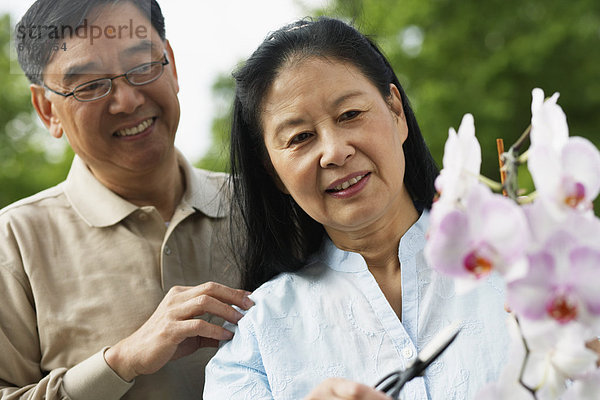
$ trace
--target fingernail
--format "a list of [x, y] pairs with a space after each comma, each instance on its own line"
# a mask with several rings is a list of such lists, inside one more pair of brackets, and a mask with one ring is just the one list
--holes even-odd
[[232, 331], [226, 330], [226, 331], [223, 335], [223, 339], [221, 340], [228, 340], [232, 339], [234, 335]]
[[244, 305], [246, 309], [248, 309], [256, 304], [248, 297], [245, 297], [243, 300], [243, 305]]

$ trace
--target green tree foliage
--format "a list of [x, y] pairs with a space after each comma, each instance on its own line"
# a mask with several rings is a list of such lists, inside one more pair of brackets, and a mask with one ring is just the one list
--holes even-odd
[[[318, 13], [341, 16], [351, 21], [363, 32], [373, 36], [384, 50], [411, 100], [424, 135], [436, 160], [440, 163], [449, 126], [458, 128], [463, 114], [469, 112], [474, 115], [477, 135], [482, 146], [483, 159], [482, 174], [499, 181], [496, 145], [496, 138], [503, 138], [507, 149], [530, 123], [531, 89], [541, 87], [548, 96], [557, 91], [561, 93], [559, 103], [566, 112], [571, 135], [586, 137], [600, 147], [600, 3], [594, 0], [579, 0], [567, 2], [560, 0], [460, 0], [333, 0], [329, 8]], [[527, 184], [528, 176], [521, 174], [524, 178], [523, 184]]]
[[0, 89], [0, 147], [0, 208], [26, 196], [30, 195], [55, 184], [63, 180], [66, 175], [72, 155], [61, 142], [52, 143], [49, 135], [37, 122], [30, 100], [30, 93], [27, 80], [23, 74], [14, 72], [19, 67], [11, 66], [10, 47], [11, 34], [9, 18], [7, 15], [0, 17]]
[[235, 91], [235, 84], [231, 75], [220, 75], [212, 86], [213, 100], [216, 104], [216, 114], [213, 119], [211, 129], [211, 147], [207, 153], [196, 165], [197, 167], [216, 171], [225, 172], [229, 170], [229, 135], [231, 124], [232, 103]]
[[[339, 17], [353, 23], [358, 29], [374, 38], [380, 45], [392, 64], [410, 99], [427, 142], [440, 165], [449, 126], [457, 128], [466, 112], [474, 114], [477, 134], [482, 146], [483, 157], [482, 174], [499, 181], [496, 144], [496, 138], [503, 138], [507, 148], [514, 143], [530, 122], [531, 89], [541, 87], [549, 97], [555, 91], [560, 92], [559, 103], [566, 112], [571, 134], [586, 137], [600, 147], [600, 2], [593, 0], [487, 0], [332, 0], [326, 9], [315, 10], [314, 14]], [[208, 157], [228, 153], [221, 150], [227, 142], [227, 120], [222, 114], [215, 122], [213, 133], [214, 141]], [[531, 186], [530, 177], [524, 172], [520, 177], [524, 186]], [[231, 96], [233, 92], [229, 88], [226, 94]]]

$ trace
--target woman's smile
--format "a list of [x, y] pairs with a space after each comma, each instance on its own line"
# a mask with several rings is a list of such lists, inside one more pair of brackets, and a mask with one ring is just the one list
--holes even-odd
[[403, 182], [405, 165], [403, 148], [408, 132], [402, 109], [400, 95], [392, 84], [387, 98], [352, 64], [337, 60], [314, 57], [289, 63], [279, 73], [265, 97], [262, 116], [264, 142], [282, 191], [291, 195], [298, 205], [328, 230], [353, 231], [369, 227], [376, 229], [383, 220], [389, 222], [396, 215], [396, 210], [404, 209], [412, 204]]
[[326, 191], [330, 196], [341, 199], [349, 198], [360, 192], [367, 184], [369, 180], [370, 173], [359, 173], [357, 174], [353, 174], [349, 177], [344, 178], [337, 181], [332, 184]]

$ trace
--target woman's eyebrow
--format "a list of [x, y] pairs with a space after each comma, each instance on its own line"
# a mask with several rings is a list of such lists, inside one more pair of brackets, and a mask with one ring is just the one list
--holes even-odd
[[345, 93], [338, 97], [331, 103], [334, 107], [338, 107], [346, 101], [354, 97], [356, 97], [360, 96], [364, 94], [364, 92], [359, 90], [355, 90], [347, 93]]
[[299, 117], [300, 118], [289, 118], [284, 120], [276, 125], [274, 130], [275, 136], [279, 136], [281, 133], [287, 129], [296, 127], [301, 125], [305, 123], [307, 121], [303, 118]]

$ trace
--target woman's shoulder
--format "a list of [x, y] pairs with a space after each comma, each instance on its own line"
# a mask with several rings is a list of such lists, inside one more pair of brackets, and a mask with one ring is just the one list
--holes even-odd
[[265, 300], [273, 302], [301, 295], [308, 290], [326, 273], [327, 267], [323, 262], [317, 261], [313, 261], [295, 272], [281, 273], [265, 283], [255, 290], [250, 297], [256, 302], [258, 300]]

